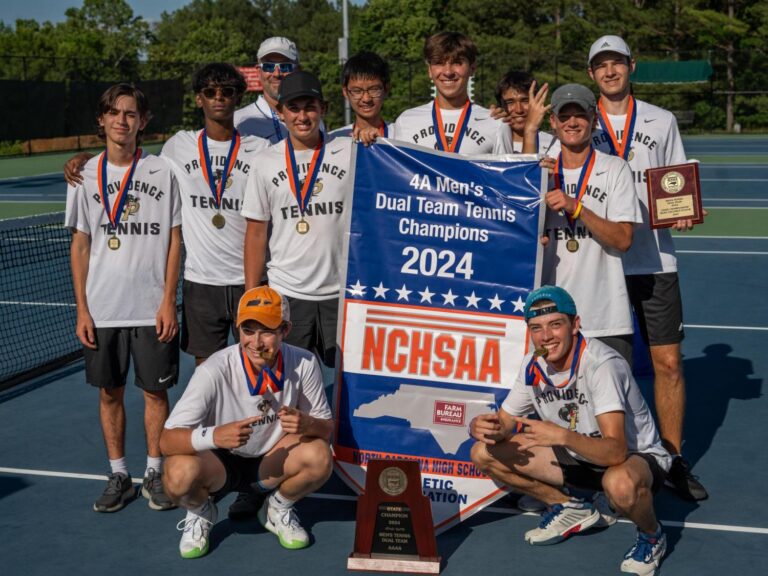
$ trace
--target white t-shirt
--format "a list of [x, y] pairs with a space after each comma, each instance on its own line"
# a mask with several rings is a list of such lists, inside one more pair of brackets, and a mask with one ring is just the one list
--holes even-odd
[[[650, 274], [677, 271], [675, 251], [670, 228], [652, 230], [649, 225], [647, 198], [646, 169], [683, 163], [687, 161], [675, 117], [671, 112], [636, 99], [637, 114], [629, 158], [629, 162], [637, 195], [642, 205], [643, 225], [635, 229], [633, 244], [629, 251], [623, 255], [625, 274], [630, 275]], [[595, 147], [610, 154], [609, 138], [599, 126], [592, 136]], [[615, 116], [609, 115], [609, 119], [619, 141], [623, 139], [623, 131], [626, 115]]]
[[[432, 114], [434, 100], [423, 105], [404, 111], [397, 119], [395, 123], [395, 129], [398, 140], [409, 142], [432, 149], [437, 149], [437, 138], [435, 132]], [[497, 131], [501, 121], [492, 118], [489, 110], [473, 103], [471, 110], [470, 119], [458, 152], [465, 155], [491, 154], [493, 150]], [[450, 145], [453, 138], [462, 109], [447, 110], [440, 109], [446, 135]]]
[[[116, 231], [119, 247], [115, 250], [108, 248], [108, 241], [114, 234], [101, 202], [97, 177], [100, 154], [88, 160], [82, 171], [83, 184], [68, 187], [65, 220], [65, 226], [89, 235], [91, 242], [86, 288], [89, 311], [97, 328], [114, 327], [154, 326], [156, 315], [163, 298], [165, 284], [167, 259], [172, 227], [181, 226], [180, 200], [177, 181], [168, 163], [155, 155], [146, 155], [139, 160], [131, 182], [123, 212]], [[111, 209], [124, 175], [131, 167], [119, 167], [108, 163], [107, 177]]]
[[253, 434], [244, 446], [230, 450], [233, 454], [250, 458], [261, 456], [270, 450], [285, 434], [276, 415], [280, 406], [294, 407], [318, 419], [331, 419], [332, 415], [326, 399], [320, 367], [313, 354], [302, 349], [283, 343], [281, 347], [284, 365], [284, 385], [281, 391], [267, 395], [251, 395], [241, 360], [239, 344], [235, 344], [215, 353], [196, 369], [182, 396], [174, 407], [165, 424], [165, 429], [217, 426], [259, 415], [265, 416], [253, 425]]
[[[349, 137], [351, 138], [353, 134], [354, 122], [345, 126], [332, 130], [329, 134], [329, 136], [344, 137]], [[390, 139], [396, 139], [395, 123], [385, 122], [386, 128], [386, 135], [382, 136]]]
[[[567, 290], [575, 300], [582, 322], [583, 334], [593, 337], [632, 334], [633, 328], [630, 304], [625, 282], [620, 251], [600, 244], [592, 235], [580, 219], [575, 222], [575, 236], [578, 242], [578, 251], [569, 252], [566, 241], [574, 235], [565, 216], [547, 208], [545, 220], [545, 234], [550, 238], [544, 252], [542, 283], [559, 286]], [[640, 209], [631, 179], [631, 174], [628, 164], [619, 158], [596, 151], [596, 159], [581, 203], [598, 216], [613, 222], [641, 223]], [[564, 169], [565, 192], [574, 198], [578, 193], [576, 188], [581, 169]]]
[[[323, 300], [338, 297], [340, 292], [339, 268], [341, 259], [345, 212], [352, 195], [352, 180], [350, 176], [350, 161], [353, 142], [350, 138], [328, 137], [321, 166], [311, 199], [304, 216], [310, 230], [304, 234], [298, 233], [296, 225], [302, 218], [297, 201], [290, 187], [285, 158], [286, 142], [275, 144], [260, 153], [254, 160], [254, 167], [247, 182], [242, 211], [244, 217], [261, 221], [271, 221], [272, 227], [269, 241], [270, 259], [267, 265], [269, 284], [283, 294], [305, 300]], [[295, 156], [300, 182], [304, 181], [315, 150], [296, 150]]]
[[[502, 410], [513, 416], [523, 416], [535, 410], [541, 419], [590, 437], [602, 437], [596, 417], [605, 413], [619, 411], [625, 414], [625, 437], [629, 453], [649, 454], [655, 457], [662, 469], [668, 471], [672, 458], [662, 445], [651, 413], [632, 375], [629, 365], [615, 350], [598, 340], [586, 338], [586, 346], [575, 377], [570, 379], [570, 369], [558, 374], [541, 357], [537, 361], [542, 370], [554, 385], [526, 385], [526, 369], [533, 355], [526, 355], [510, 392], [502, 404]], [[573, 457], [583, 461], [590, 460], [569, 450]]]
[[273, 144], [278, 142], [288, 136], [287, 130], [277, 114], [270, 107], [263, 95], [260, 95], [256, 101], [241, 108], [235, 111], [234, 116], [234, 120], [235, 128], [243, 135], [252, 135], [268, 140]]
[[[523, 142], [519, 141], [514, 141], [512, 131], [509, 125], [502, 123], [498, 128], [494, 145], [493, 154], [499, 155], [504, 154], [518, 154], [522, 153]], [[538, 131], [538, 147], [537, 154], [542, 157], [556, 157], [560, 152], [560, 142], [553, 135], [543, 131]]]
[[[215, 207], [211, 190], [203, 175], [198, 148], [198, 138], [202, 131], [180, 131], [165, 143], [161, 156], [169, 161], [178, 180], [182, 202], [182, 221], [186, 256], [184, 277], [192, 282], [218, 286], [244, 285], [243, 249], [246, 223], [240, 212], [245, 186], [255, 155], [269, 145], [268, 141], [255, 136], [242, 137], [235, 165], [230, 174], [222, 198], [220, 214], [225, 218], [225, 226], [219, 229], [214, 226], [212, 219], [219, 211]], [[222, 174], [231, 143], [216, 141], [208, 138], [207, 143], [217, 187]]]

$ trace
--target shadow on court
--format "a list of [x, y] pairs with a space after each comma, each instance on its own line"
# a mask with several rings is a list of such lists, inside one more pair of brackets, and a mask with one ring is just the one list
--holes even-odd
[[31, 486], [31, 483], [22, 478], [11, 476], [0, 476], [0, 499], [4, 498], [15, 493], [25, 489]]
[[[690, 416], [685, 421], [685, 455], [692, 464], [697, 463], [710, 448], [716, 435], [724, 423], [731, 400], [753, 400], [761, 397], [762, 379], [752, 377], [754, 373], [753, 362], [749, 359], [732, 356], [733, 349], [731, 345], [724, 343], [708, 344], [702, 351], [702, 356], [684, 359], [684, 368], [687, 384], [686, 414]], [[742, 422], [743, 431], [747, 436], [754, 423]], [[735, 432], [729, 429], [729, 434]]]

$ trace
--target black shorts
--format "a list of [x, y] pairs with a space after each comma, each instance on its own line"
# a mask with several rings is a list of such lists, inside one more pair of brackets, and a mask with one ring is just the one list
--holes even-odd
[[631, 369], [633, 362], [632, 363], [633, 345], [633, 334], [628, 334], [626, 335], [602, 336], [596, 338], [616, 351], [627, 361]]
[[637, 316], [642, 337], [647, 345], [652, 346], [679, 344], [684, 339], [682, 301], [680, 291], [678, 273], [668, 273], [626, 276], [626, 282], [630, 300]]
[[[607, 467], [597, 465], [575, 458], [564, 448], [556, 445], [553, 450], [564, 475], [564, 482], [567, 486], [579, 489], [598, 491], [603, 491], [602, 479]], [[663, 486], [666, 478], [666, 474], [657, 461], [652, 455], [641, 453], [631, 453], [630, 456], [637, 456], [643, 459], [648, 463], [652, 476], [652, 493], [657, 493]]]
[[239, 339], [239, 334], [235, 326], [239, 301], [244, 292], [244, 286], [217, 286], [202, 284], [184, 280], [182, 290], [183, 300], [181, 338], [181, 349], [197, 358], [206, 358], [227, 346], [230, 332], [233, 336], [236, 343]]
[[226, 471], [226, 478], [224, 486], [211, 495], [218, 501], [231, 492], [250, 492], [255, 489], [251, 486], [259, 480], [259, 468], [264, 456], [253, 458], [247, 458], [233, 454], [228, 449], [215, 449], [211, 451], [220, 460]]
[[339, 298], [317, 301], [304, 300], [288, 297], [292, 329], [284, 339], [285, 342], [316, 353], [325, 365], [331, 367], [335, 367], [337, 321]]
[[96, 328], [95, 335], [98, 348], [94, 350], [84, 347], [86, 381], [91, 385], [109, 390], [119, 388], [125, 385], [129, 366], [129, 358], [133, 358], [135, 385], [146, 391], [161, 391], [170, 388], [178, 381], [179, 367], [179, 343], [177, 334], [170, 342], [163, 343], [158, 340], [155, 326], [143, 326], [126, 328]]

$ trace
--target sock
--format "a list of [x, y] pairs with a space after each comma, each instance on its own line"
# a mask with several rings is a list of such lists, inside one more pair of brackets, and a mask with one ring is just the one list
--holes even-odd
[[269, 505], [274, 508], [280, 511], [285, 511], [290, 509], [296, 502], [287, 498], [280, 494], [279, 490], [275, 490], [270, 496], [269, 499]]
[[162, 456], [158, 457], [152, 457], [148, 455], [147, 458], [147, 463], [145, 473], [145, 478], [149, 473], [149, 469], [153, 469], [157, 472], [161, 474], [162, 470], [163, 459]]
[[110, 466], [112, 474], [122, 474], [126, 476], [129, 476], [126, 459], [125, 456], [117, 459], [109, 459]]

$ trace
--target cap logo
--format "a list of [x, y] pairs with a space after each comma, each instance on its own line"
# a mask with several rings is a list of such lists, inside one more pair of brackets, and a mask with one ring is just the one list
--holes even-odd
[[257, 299], [251, 300], [247, 302], [246, 306], [259, 306], [263, 304], [266, 305], [271, 305], [273, 301], [269, 300], [263, 300], [259, 298], [260, 299]]
[[609, 47], [610, 46], [610, 42], [607, 41], [602, 44], [601, 48], [605, 47]]

